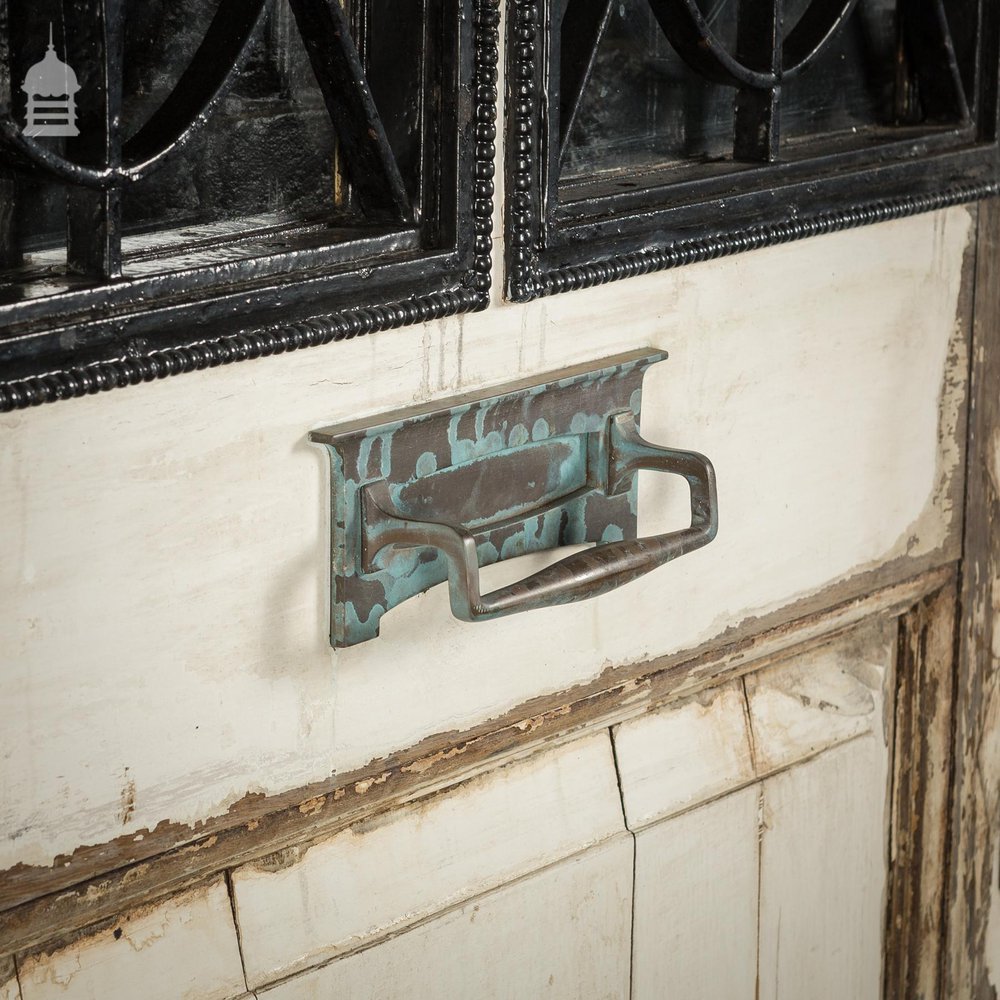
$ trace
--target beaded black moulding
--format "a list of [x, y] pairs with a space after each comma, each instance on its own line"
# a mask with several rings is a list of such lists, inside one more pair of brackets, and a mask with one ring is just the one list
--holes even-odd
[[[427, 179], [419, 186], [426, 203], [411, 207], [401, 193], [402, 209], [388, 214], [377, 202], [379, 192], [358, 191], [361, 169], [346, 178], [358, 221], [353, 228], [325, 229], [322, 240], [306, 227], [288, 237], [288, 252], [255, 252], [253, 233], [241, 253], [221, 264], [192, 258], [195, 265], [131, 272], [112, 211], [116, 190], [84, 191], [81, 196], [102, 209], [106, 233], [117, 238], [121, 274], [104, 246], [55, 289], [31, 288], [30, 281], [51, 283], [52, 269], [39, 270], [30, 245], [24, 255], [6, 246], [7, 267], [0, 299], [0, 412], [101, 392], [188, 372], [352, 338], [374, 332], [485, 308], [489, 301], [492, 247], [499, 10], [497, 0], [449, 0], [423, 8], [437, 11], [439, 72], [455, 83], [453, 91], [434, 83], [440, 102], [436, 121], [422, 127], [419, 157]], [[36, 185], [46, 166], [28, 161], [18, 147], [37, 148], [40, 162], [52, 157], [48, 148], [22, 135], [10, 102], [14, 59], [8, 59], [5, 117], [0, 122], [0, 153], [8, 170], [0, 177], [0, 193], [14, 202], [15, 192]], [[357, 71], [358, 107], [378, 120], [356, 52], [345, 61]], [[335, 81], [343, 68], [327, 51], [310, 53], [316, 75], [328, 71]], [[14, 211], [0, 212], [0, 235], [10, 243], [15, 237]], [[103, 8], [105, 26], [122, 13], [111, 0], [84, 0]], [[357, 123], [337, 129], [341, 156], [350, 151], [348, 140]], [[319, 17], [329, 6], [322, 0], [296, 0]], [[331, 118], [344, 113], [335, 95], [328, 102]], [[70, 272], [74, 253], [74, 219], [70, 217]], [[392, 153], [382, 134], [382, 148], [393, 172]], [[122, 168], [120, 180], [125, 190], [131, 182]], [[371, 150], [358, 152], [362, 166]]]
[[[731, 39], [719, 39], [694, 0], [510, 0], [508, 19], [506, 143], [506, 294], [520, 301], [989, 197], [1000, 192], [997, 98], [1000, 2], [989, 0], [964, 5], [945, 0], [862, 0], [836, 5], [816, 0], [782, 42], [780, 19], [762, 32], [763, 7], [742, 21], [733, 4]], [[822, 120], [824, 88], [840, 97], [825, 50], [858, 29], [855, 22], [876, 6], [883, 19], [904, 15], [916, 23], [904, 54], [909, 77], [881, 87], [883, 95], [894, 89], [895, 101], [880, 121], [780, 140], [783, 113], [801, 130], [803, 121]], [[797, 87], [800, 73], [813, 90], [798, 108], [784, 94], [789, 77]], [[630, 107], [626, 69], [649, 74]], [[646, 131], [623, 132], [647, 113]], [[659, 105], [648, 99], [649, 88], [662, 84]], [[639, 140], [648, 144], [644, 161], [636, 157]], [[638, 23], [637, 42], [626, 35]], [[587, 105], [588, 85], [598, 95]]]

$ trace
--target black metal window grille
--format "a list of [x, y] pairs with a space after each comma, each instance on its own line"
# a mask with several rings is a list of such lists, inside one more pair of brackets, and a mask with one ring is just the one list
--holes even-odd
[[998, 177], [997, 138], [998, 0], [513, 0], [509, 42], [507, 290], [516, 300], [587, 285], [734, 251], [995, 193]]
[[[485, 306], [488, 300], [498, 12], [494, 0], [221, 0], [209, 5], [180, 0], [5, 0], [0, 12], [0, 410], [81, 394]], [[44, 128], [51, 95], [36, 95], [46, 47], [75, 74], [75, 135], [54, 136]]]

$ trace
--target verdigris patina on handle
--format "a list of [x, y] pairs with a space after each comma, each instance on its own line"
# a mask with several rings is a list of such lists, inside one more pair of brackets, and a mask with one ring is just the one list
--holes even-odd
[[[490, 395], [470, 394], [385, 415], [375, 423], [365, 419], [314, 431], [310, 439], [326, 446], [331, 460], [332, 530], [331, 645], [348, 646], [377, 636], [380, 616], [403, 601], [447, 579], [454, 615], [469, 622], [595, 597], [710, 542], [718, 530], [715, 473], [709, 460], [697, 453], [658, 447], [643, 440], [637, 431], [643, 374], [650, 365], [667, 357], [664, 352], [636, 351], [603, 360], [598, 368], [583, 365], [513, 383]], [[636, 538], [637, 472], [642, 469], [678, 474], [690, 483], [691, 523], [687, 528], [645, 538]], [[483, 596], [480, 589], [479, 567], [524, 554], [588, 542], [596, 543], [520, 581]]]

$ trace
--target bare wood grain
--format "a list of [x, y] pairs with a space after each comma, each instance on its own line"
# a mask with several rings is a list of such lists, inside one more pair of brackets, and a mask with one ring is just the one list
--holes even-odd
[[884, 996], [928, 1000], [938, 997], [948, 850], [948, 807], [952, 737], [952, 699], [957, 589], [950, 586], [922, 600], [900, 620], [896, 669], [895, 722]]
[[1000, 986], [1000, 948], [996, 937], [1000, 920], [1000, 607], [1000, 203], [993, 201], [980, 205], [973, 340], [968, 451], [968, 471], [956, 706], [954, 789], [952, 804], [953, 842], [944, 995], [965, 1000], [996, 1000]]

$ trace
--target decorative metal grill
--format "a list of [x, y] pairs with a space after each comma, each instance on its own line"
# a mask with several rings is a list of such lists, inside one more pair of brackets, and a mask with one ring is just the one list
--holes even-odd
[[508, 115], [508, 291], [516, 300], [554, 292], [994, 193], [998, 182], [997, 131], [998, 0], [512, 0], [508, 70], [514, 95]]
[[[731, 53], [711, 24], [727, 4], [718, 2], [707, 15], [696, 0], [642, 0], [650, 9], [660, 30], [686, 64], [703, 79], [735, 90], [733, 156], [736, 160], [772, 162], [779, 158], [782, 88], [818, 60], [845, 27], [858, 4], [858, 0], [812, 0], [789, 30], [785, 31], [783, 0], [744, 0], [731, 6], [735, 14], [735, 51]], [[920, 95], [924, 121], [969, 122], [970, 115], [944, 0], [901, 0], [897, 7], [897, 73], [895, 104], [900, 121], [913, 116], [908, 110]], [[612, 12], [622, 0], [570, 0], [565, 5], [560, 28], [560, 146], [564, 148]]]
[[[486, 306], [490, 266], [497, 8], [495, 0], [417, 0], [402, 6], [389, 0], [219, 0], [211, 17], [186, 0], [4, 0], [0, 10], [0, 266], [0, 410], [84, 393]], [[42, 54], [50, 20], [55, 22], [54, 51], [78, 76], [75, 112], [79, 135], [62, 140], [26, 128], [22, 81]], [[174, 39], [157, 35], [157, 24], [184, 44], [198, 37], [174, 74], [142, 65], [150, 50], [169, 51]], [[292, 85], [317, 91], [297, 110], [282, 93]], [[291, 202], [296, 211], [270, 211], [273, 202]], [[295, 196], [281, 199], [286, 178]], [[316, 142], [308, 156], [298, 147]]]
[[[196, 136], [244, 62], [262, 21], [266, 0], [222, 0], [202, 42], [185, 72], [153, 116], [127, 140], [123, 139], [123, 72], [124, 0], [71, 0], [63, 5], [68, 65], [81, 67], [87, 100], [78, 125], [79, 135], [73, 159], [50, 148], [21, 128], [12, 113], [10, 94], [6, 95], [7, 113], [0, 115], [0, 140], [10, 161], [70, 186], [67, 234], [68, 270], [102, 279], [118, 278], [122, 272], [121, 235], [121, 191], [140, 182]], [[346, 11], [339, 3], [322, 0], [289, 0], [343, 153], [342, 161], [368, 217], [410, 223], [413, 211], [355, 45]], [[4, 243], [16, 244], [16, 234], [8, 231]], [[17, 257], [13, 247], [6, 256]]]

